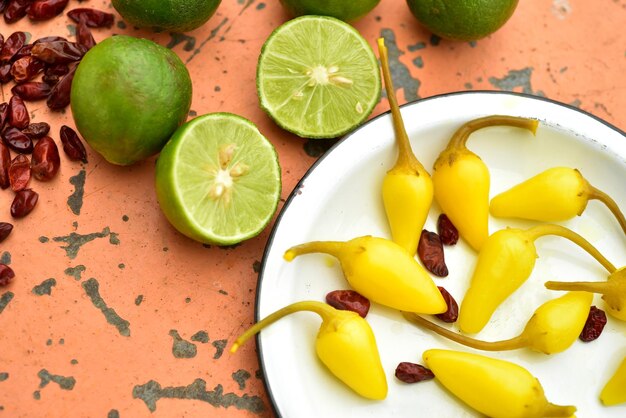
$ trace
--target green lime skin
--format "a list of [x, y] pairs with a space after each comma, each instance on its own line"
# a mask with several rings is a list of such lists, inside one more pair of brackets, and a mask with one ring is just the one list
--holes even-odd
[[483, 38], [493, 33], [503, 26], [513, 14], [520, 0], [407, 0], [408, 7], [417, 20], [431, 32], [445, 39], [459, 41], [471, 41]]
[[279, 0], [285, 9], [294, 16], [311, 15], [317, 15], [330, 16], [348, 22], [356, 21], [371, 11], [381, 1], [379, 0], [283, 0]]
[[149, 40], [119, 35], [105, 39], [87, 52], [76, 69], [71, 91], [71, 109], [76, 127], [87, 143], [108, 161], [118, 165], [129, 165], [145, 159], [159, 152], [176, 129], [186, 120], [192, 99], [192, 83], [185, 65], [175, 53]]
[[150, 28], [158, 31], [185, 32], [198, 28], [208, 21], [213, 15], [220, 4], [221, 0], [112, 0], [112, 5], [127, 22], [135, 26], [142, 28]]

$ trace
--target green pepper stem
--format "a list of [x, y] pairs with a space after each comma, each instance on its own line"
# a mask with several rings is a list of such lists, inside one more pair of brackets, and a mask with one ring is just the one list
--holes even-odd
[[295, 258], [300, 255], [312, 253], [323, 253], [338, 257], [345, 245], [345, 242], [337, 241], [314, 241], [294, 246], [288, 249], [284, 254], [284, 260], [291, 261]]
[[403, 312], [403, 316], [411, 322], [421, 327], [425, 328], [434, 332], [441, 336], [458, 343], [469, 347], [485, 351], [502, 351], [519, 349], [528, 346], [526, 339], [523, 334], [510, 339], [493, 342], [488, 342], [479, 340], [456, 333], [431, 322], [414, 313], [407, 312]]
[[617, 204], [609, 195], [602, 191], [590, 185], [589, 184], [590, 189], [589, 194], [589, 199], [595, 199], [600, 201], [606, 205], [615, 217], [626, 235], [626, 217], [621, 211]]
[[583, 249], [593, 257], [610, 273], [616, 272], [616, 267], [603, 256], [594, 246], [581, 236], [568, 228], [554, 224], [542, 224], [533, 227], [528, 230], [527, 231], [533, 240], [535, 240], [541, 236], [554, 235], [568, 239]]
[[466, 148], [466, 143], [470, 135], [474, 132], [485, 127], [496, 126], [511, 126], [529, 130], [535, 136], [538, 125], [538, 121], [533, 119], [502, 115], [492, 115], [490, 116], [484, 117], [472, 120], [463, 125], [454, 133], [449, 142], [446, 149], [449, 150]]
[[394, 168], [409, 168], [414, 170], [416, 175], [420, 175], [425, 170], [423, 166], [415, 156], [411, 147], [398, 104], [394, 88], [388, 61], [388, 51], [384, 42], [384, 38], [378, 38], [378, 46], [383, 76], [388, 100], [393, 121], [393, 125], [397, 144], [399, 149], [398, 158]]
[[611, 293], [612, 286], [611, 286], [610, 282], [568, 282], [552, 281], [548, 281], [543, 285], [548, 289], [552, 290], [571, 291], [582, 291], [594, 293], [604, 294]]
[[556, 405], [549, 402], [543, 413], [542, 417], [548, 417], [552, 418], [563, 417], [571, 417], [577, 410], [577, 408], [573, 406], [566, 406]]
[[300, 301], [287, 306], [269, 315], [249, 328], [241, 335], [234, 342], [230, 349], [230, 353], [235, 353], [241, 345], [242, 345], [250, 338], [267, 326], [292, 313], [302, 311], [310, 311], [319, 314], [322, 318], [325, 321], [334, 315], [334, 308], [327, 304], [316, 301]]

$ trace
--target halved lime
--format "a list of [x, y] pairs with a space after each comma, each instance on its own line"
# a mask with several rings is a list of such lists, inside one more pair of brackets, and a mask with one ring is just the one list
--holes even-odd
[[156, 170], [156, 191], [160, 207], [171, 224], [184, 235], [204, 243], [220, 245], [232, 245], [258, 235], [270, 221], [276, 210], [281, 190], [281, 172], [276, 151], [271, 143], [262, 135], [254, 124], [239, 116], [228, 113], [213, 113], [197, 117], [180, 127], [164, 147], [157, 161]]
[[315, 138], [333, 138], [352, 130], [367, 118], [380, 98], [381, 83], [378, 62], [369, 44], [352, 26], [332, 17], [306, 15], [289, 21], [276, 29], [266, 41], [261, 52], [257, 68], [257, 88], [261, 106], [281, 127], [302, 137]]

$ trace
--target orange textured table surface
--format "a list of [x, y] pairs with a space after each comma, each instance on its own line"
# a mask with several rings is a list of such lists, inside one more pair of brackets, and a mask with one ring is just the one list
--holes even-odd
[[[262, 381], [254, 343], [244, 345], [235, 356], [226, 351], [236, 336], [253, 322], [257, 274], [270, 230], [232, 249], [202, 245], [179, 234], [169, 225], [158, 207], [153, 184], [155, 158], [130, 167], [115, 167], [90, 150], [87, 164], [71, 161], [62, 153], [60, 174], [50, 183], [34, 183], [40, 196], [37, 208], [23, 220], [12, 220], [8, 211], [14, 194], [9, 190], [0, 191], [0, 220], [14, 223], [13, 233], [0, 246], [1, 262], [10, 265], [17, 275], [10, 285], [0, 288], [0, 417], [180, 417], [185, 416], [266, 417], [275, 415]], [[404, 0], [382, 0], [374, 10], [354, 25], [373, 47], [379, 36], [385, 37], [400, 103], [449, 92], [465, 90], [505, 90], [543, 96], [583, 109], [624, 130], [626, 126], [626, 1], [550, 0], [521, 1], [511, 20], [495, 34], [475, 42], [448, 42], [432, 36], [415, 21]], [[335, 141], [301, 139], [278, 128], [259, 107], [255, 84], [256, 63], [262, 44], [274, 29], [289, 19], [278, 0], [223, 0], [215, 15], [204, 26], [186, 34], [156, 33], [127, 26], [117, 13], [113, 28], [92, 30], [97, 42], [115, 33], [149, 38], [175, 51], [187, 65], [194, 87], [190, 117], [216, 111], [232, 112], [252, 120], [277, 148], [282, 169], [282, 203], [304, 173]], [[49, 21], [35, 24], [25, 18], [9, 26], [0, 19], [0, 32], [6, 37], [17, 30], [30, 32], [32, 39], [54, 34], [73, 39], [74, 23], [63, 14]], [[60, 125], [74, 126], [70, 111], [51, 113], [43, 101], [27, 104], [33, 121], [47, 121], [52, 125], [51, 136], [59, 143]], [[67, 8], [89, 7], [116, 13], [109, 1], [95, 0], [80, 2], [71, 0]], [[11, 83], [2, 86], [0, 102], [9, 101]], [[380, 100], [371, 117], [388, 110], [386, 99]]]

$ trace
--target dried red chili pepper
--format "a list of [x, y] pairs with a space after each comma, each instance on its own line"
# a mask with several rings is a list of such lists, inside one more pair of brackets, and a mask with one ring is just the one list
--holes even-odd
[[417, 253], [425, 268], [436, 276], [443, 277], [448, 276], [448, 270], [445, 261], [442, 242], [441, 241], [438, 234], [423, 229], [418, 245]]
[[47, 36], [45, 37], [39, 38], [33, 42], [33, 45], [44, 42], [64, 41], [68, 42], [67, 41], [67, 39], [63, 37], [59, 36]]
[[32, 2], [32, 0], [9, 0], [3, 15], [6, 23], [9, 24], [16, 22], [25, 16], [26, 16], [28, 8]]
[[30, 122], [30, 117], [28, 113], [27, 109], [23, 101], [19, 96], [13, 95], [9, 101], [8, 110], [8, 125], [20, 129], [26, 128]]
[[352, 290], [336, 290], [326, 294], [326, 302], [330, 305], [337, 309], [344, 310], [349, 310], [356, 313], [365, 319], [370, 307], [370, 301], [368, 299], [357, 292]]
[[4, 127], [5, 124], [8, 119], [8, 103], [5, 102], [0, 104], [0, 133]]
[[13, 226], [11, 223], [5, 222], [0, 222], [0, 242], [3, 242], [10, 234], [12, 232]]
[[60, 155], [56, 144], [53, 139], [48, 136], [45, 136], [37, 142], [34, 148], [32, 158], [32, 167], [31, 165], [33, 176], [40, 181], [48, 181], [54, 178], [60, 167]]
[[11, 34], [6, 40], [0, 51], [0, 62], [9, 62], [18, 51], [25, 45], [26, 41], [26, 33], [18, 31]]
[[10, 148], [16, 152], [26, 154], [32, 153], [33, 149], [33, 143], [32, 139], [18, 129], [14, 127], [9, 127], [2, 132], [2, 138], [5, 144]]
[[105, 27], [109, 28], [113, 25], [114, 21], [114, 15], [110, 13], [103, 12], [99, 10], [88, 8], [78, 8], [70, 10], [66, 15], [75, 22], [79, 24], [81, 17], [85, 17], [87, 26], [94, 28], [98, 28]]
[[67, 5], [69, 0], [35, 0], [28, 9], [27, 13], [29, 18], [36, 21], [48, 20], [62, 13]]
[[21, 131], [33, 140], [37, 140], [45, 136], [49, 133], [50, 129], [50, 125], [45, 122], [38, 122], [29, 124], [27, 128], [26, 128]]
[[92, 35], [91, 31], [88, 27], [86, 23], [86, 19], [87, 19], [85, 15], [81, 15], [79, 22], [76, 27], [76, 39], [78, 44], [84, 46], [88, 50], [95, 46], [96, 42]]
[[431, 380], [435, 377], [434, 373], [429, 369], [421, 365], [415, 363], [407, 362], [400, 362], [395, 371], [395, 376], [401, 381], [405, 383], [415, 383], [427, 380]]
[[30, 161], [26, 155], [22, 154], [18, 154], [13, 160], [9, 168], [9, 176], [11, 189], [16, 192], [25, 189], [29, 182], [31, 177], [31, 170]]
[[438, 286], [438, 288], [444, 299], [447, 305], [448, 309], [443, 313], [434, 315], [439, 319], [447, 323], [451, 323], [455, 322], [458, 318], [458, 314], [459, 310], [458, 305], [456, 301], [444, 287]]
[[[6, 8], [8, 4], [8, 0], [0, 0], [0, 13], [3, 13]], [[1, 47], [4, 40], [3, 37], [0, 41], [0, 47]], [[0, 36], [1, 38], [1, 34]]]
[[10, 186], [10, 182], [8, 172], [11, 162], [11, 158], [9, 148], [2, 142], [0, 142], [0, 188], [5, 189]]
[[26, 189], [16, 192], [16, 193], [10, 209], [11, 216], [15, 218], [21, 218], [27, 216], [35, 207], [37, 203], [38, 199], [38, 194], [31, 189]]
[[437, 230], [440, 237], [441, 241], [444, 245], [454, 245], [458, 242], [459, 234], [457, 229], [448, 217], [444, 214], [440, 214], [438, 218], [437, 225]]
[[7, 265], [2, 263], [1, 265], [0, 263], [0, 286], [7, 286], [12, 280], [15, 276], [15, 274], [13, 270]]
[[87, 153], [85, 148], [82, 142], [76, 132], [71, 128], [65, 125], [60, 128], [60, 137], [63, 147], [64, 151], [70, 160], [78, 161], [87, 162]]
[[66, 107], [70, 102], [70, 98], [71, 86], [75, 71], [76, 67], [73, 67], [70, 72], [61, 78], [55, 85], [52, 89], [46, 103], [49, 108], [53, 110], [60, 110]]
[[33, 45], [31, 44], [27, 44], [22, 47], [21, 47], [17, 53], [13, 56], [12, 61], [28, 56], [30, 56]]
[[591, 306], [589, 314], [587, 320], [579, 337], [579, 339], [585, 342], [589, 342], [594, 340], [598, 338], [601, 334], [607, 322], [607, 318], [605, 312], [595, 306]]
[[34, 45], [31, 51], [31, 55], [49, 64], [65, 64], [78, 61], [83, 57], [87, 50], [85, 47], [76, 43], [67, 41], [53, 41], [51, 42], [41, 42]]
[[12, 78], [11, 71], [11, 63], [2, 63], [4, 64], [0, 64], [0, 83], [4, 84], [9, 82]]
[[22, 83], [32, 79], [44, 70], [45, 66], [44, 62], [32, 56], [26, 56], [21, 58], [14, 61], [11, 67], [11, 74], [14, 80], [18, 83]]
[[34, 101], [41, 100], [47, 98], [50, 93], [51, 89], [50, 85], [46, 83], [42, 82], [35, 82], [31, 81], [20, 84], [14, 86], [11, 90], [11, 92], [26, 101]]

